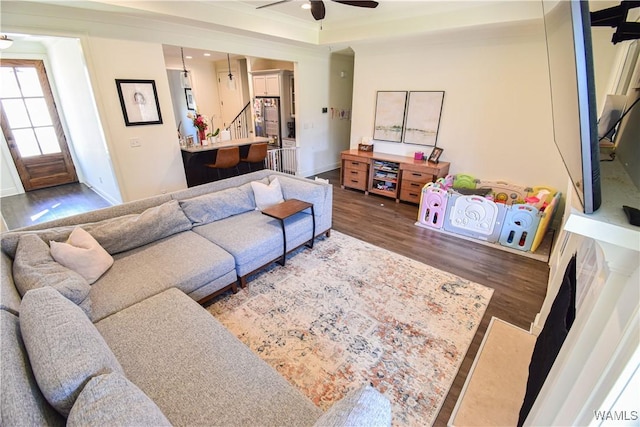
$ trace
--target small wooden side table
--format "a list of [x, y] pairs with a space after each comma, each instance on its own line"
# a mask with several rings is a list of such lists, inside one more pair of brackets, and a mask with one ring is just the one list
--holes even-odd
[[312, 235], [310, 240], [307, 244], [308, 247], [313, 248], [315, 236], [315, 221], [314, 206], [313, 204], [296, 199], [289, 199], [283, 202], [262, 210], [262, 214], [269, 216], [280, 221], [283, 235], [283, 246], [284, 248], [282, 257], [279, 263], [283, 266], [285, 265], [287, 250], [287, 245], [286, 232], [284, 220], [292, 216], [309, 208], [311, 209], [312, 225]]

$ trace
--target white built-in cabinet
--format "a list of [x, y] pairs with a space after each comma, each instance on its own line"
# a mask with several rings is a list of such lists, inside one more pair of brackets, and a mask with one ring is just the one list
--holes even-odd
[[268, 74], [262, 74], [256, 75], [254, 71], [253, 78], [253, 90], [255, 96], [266, 96], [277, 97], [281, 96], [281, 78], [280, 73]]

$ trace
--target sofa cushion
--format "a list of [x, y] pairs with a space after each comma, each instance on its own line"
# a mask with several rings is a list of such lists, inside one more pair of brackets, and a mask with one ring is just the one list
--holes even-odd
[[70, 235], [66, 242], [60, 242], [50, 241], [50, 247], [51, 255], [57, 262], [70, 269], [76, 272], [86, 279], [89, 284], [93, 283], [110, 268], [114, 261], [112, 256], [102, 248], [98, 242], [87, 232], [78, 226]]
[[51, 255], [49, 246], [36, 235], [26, 234], [20, 237], [13, 266], [13, 273], [15, 284], [19, 292], [23, 297], [29, 290], [47, 286], [51, 286], [76, 304], [80, 304], [89, 296], [90, 286], [82, 276], [55, 261]]
[[244, 188], [236, 187], [180, 201], [180, 205], [187, 216], [194, 225], [206, 224], [218, 220], [255, 209], [255, 201]]
[[176, 287], [186, 293], [191, 293], [201, 287], [233, 271], [232, 279], [225, 286], [235, 281], [235, 262], [231, 255], [213, 243], [191, 231], [185, 231], [149, 244], [114, 256], [114, 265], [98, 281], [91, 285], [92, 315], [91, 319], [95, 322], [129, 306], [172, 287]]
[[[283, 235], [281, 226], [279, 221], [263, 214], [259, 211], [253, 211], [234, 216], [202, 226], [194, 227], [193, 231], [213, 242], [232, 255], [235, 260], [237, 275], [243, 276], [266, 264], [282, 255], [283, 249]], [[286, 229], [287, 249], [291, 250], [311, 239], [312, 229], [311, 215], [304, 213], [299, 213], [287, 218], [284, 222]]]
[[0, 383], [2, 387], [0, 394], [0, 426], [16, 426], [23, 425], [28, 426], [65, 425], [65, 420], [48, 403], [42, 394], [34, 377], [23, 341], [21, 337], [19, 321], [18, 317], [4, 310], [0, 310], [0, 358], [1, 362], [0, 373]]
[[391, 408], [390, 401], [375, 389], [368, 385], [355, 390], [348, 394], [342, 399], [331, 406], [316, 422], [314, 426], [321, 427], [346, 426], [391, 426]]
[[262, 210], [277, 204], [284, 202], [282, 190], [278, 178], [274, 178], [269, 185], [264, 184], [260, 182], [251, 182], [251, 186], [253, 190], [257, 209]]
[[326, 185], [318, 184], [313, 181], [273, 175], [269, 177], [272, 180], [277, 178], [279, 180], [283, 195], [285, 200], [292, 199], [298, 199], [313, 204], [316, 215], [321, 214], [324, 210], [326, 190], [325, 189]]
[[112, 373], [93, 377], [83, 389], [72, 408], [67, 419], [67, 426], [99, 427], [122, 426], [167, 426], [171, 425], [155, 403], [136, 386], [120, 374]]
[[192, 226], [191, 222], [185, 215], [177, 201], [173, 200], [160, 205], [150, 208], [139, 214], [127, 215], [83, 226], [100, 244], [111, 255], [140, 247], [147, 244], [183, 231], [190, 230]]
[[50, 404], [63, 415], [67, 416], [81, 390], [91, 377], [111, 372], [123, 373], [122, 368], [100, 334], [82, 310], [50, 286], [31, 290], [24, 295], [20, 312], [20, 329], [34, 374], [40, 389]]
[[6, 310], [17, 315], [19, 312], [19, 308], [21, 300], [21, 296], [18, 292], [14, 282], [12, 270], [13, 270], [13, 262], [11, 258], [2, 251], [0, 254], [0, 310]]
[[[11, 257], [15, 257], [18, 240], [22, 234], [34, 234], [38, 236], [44, 241], [65, 241], [78, 224], [93, 236], [108, 253], [114, 254], [141, 246], [156, 240], [182, 231], [189, 230], [192, 226], [190, 221], [185, 215], [176, 200], [170, 200], [160, 205], [151, 207], [138, 214], [131, 214], [105, 219], [98, 222], [83, 223], [36, 230], [10, 232], [3, 234], [1, 242], [2, 250]], [[126, 203], [121, 209], [116, 206], [105, 209], [110, 212], [127, 211]], [[80, 218], [93, 218], [88, 214], [82, 214]], [[137, 202], [133, 202], [133, 206], [137, 206]], [[106, 216], [103, 212], [99, 217]]]
[[312, 425], [322, 412], [271, 367], [257, 356], [209, 313], [194, 301], [176, 289], [171, 289], [103, 319], [96, 326], [120, 361], [128, 379], [134, 383], [155, 402], [173, 425], [268, 426], [297, 426]]

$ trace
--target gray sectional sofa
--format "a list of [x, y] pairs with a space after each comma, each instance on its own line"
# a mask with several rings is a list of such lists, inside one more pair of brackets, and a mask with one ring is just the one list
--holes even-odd
[[[0, 314], [0, 425], [263, 425], [267, 426], [338, 425], [391, 425], [390, 402], [370, 386], [360, 387], [323, 413], [200, 306], [217, 294], [246, 284], [248, 275], [280, 258], [283, 250], [281, 223], [258, 212], [251, 183], [279, 181], [284, 199], [297, 198], [314, 204], [316, 235], [330, 234], [333, 188], [326, 184], [265, 170], [164, 195], [129, 203], [2, 234]], [[51, 258], [48, 242], [64, 242], [77, 226], [88, 232], [113, 259], [113, 265], [92, 284]], [[287, 248], [296, 248], [311, 239], [311, 212], [303, 211], [286, 220]]]

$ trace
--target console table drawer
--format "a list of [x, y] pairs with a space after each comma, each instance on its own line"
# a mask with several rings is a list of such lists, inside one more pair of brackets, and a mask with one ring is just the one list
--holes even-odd
[[345, 168], [346, 169], [350, 169], [362, 171], [367, 172], [369, 163], [368, 161], [364, 161], [360, 160], [346, 158], [344, 159], [343, 160], [343, 164]]
[[429, 173], [425, 172], [420, 172], [405, 170], [403, 170], [402, 178], [404, 182], [408, 181], [423, 185], [427, 183], [432, 181], [433, 175]]
[[421, 193], [421, 185], [417, 189], [413, 186], [406, 185], [406, 182], [403, 182], [401, 187], [400, 194], [400, 200], [418, 204], [420, 203]]
[[425, 181], [425, 183], [410, 181], [403, 180], [402, 183], [402, 189], [405, 190], [415, 192], [421, 192], [422, 189], [426, 183]]
[[367, 170], [360, 170], [356, 169], [346, 168], [344, 175], [344, 180], [343, 184], [344, 186], [361, 190], [367, 190], [368, 178]]

